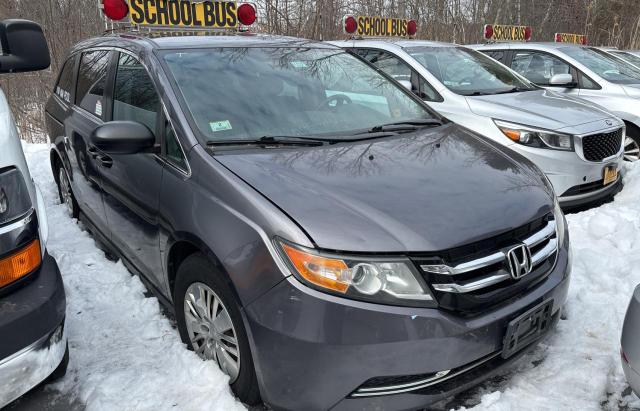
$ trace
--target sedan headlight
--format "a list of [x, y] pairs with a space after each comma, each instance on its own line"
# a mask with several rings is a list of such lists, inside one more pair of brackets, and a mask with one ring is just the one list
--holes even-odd
[[574, 148], [572, 135], [564, 134], [530, 127], [498, 120], [493, 120], [496, 125], [506, 137], [520, 144], [532, 147], [541, 148], [547, 148], [559, 150], [572, 151]]
[[420, 306], [435, 306], [435, 301], [423, 279], [416, 273], [410, 261], [406, 259], [398, 258], [391, 259], [351, 257], [333, 255], [297, 246], [286, 242], [278, 241], [278, 245], [285, 259], [296, 277], [304, 283], [320, 290], [350, 298], [367, 301], [395, 305]]

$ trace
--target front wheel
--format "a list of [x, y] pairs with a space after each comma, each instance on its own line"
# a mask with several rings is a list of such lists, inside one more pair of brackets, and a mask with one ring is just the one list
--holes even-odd
[[175, 293], [175, 308], [178, 326], [181, 338], [202, 359], [215, 361], [221, 370], [229, 376], [232, 390], [242, 402], [251, 405], [260, 404], [260, 397], [256, 375], [247, 337], [236, 298], [223, 276], [203, 254], [194, 254], [186, 259], [179, 267], [176, 280]]
[[640, 134], [637, 130], [633, 129], [627, 128], [627, 134], [625, 138], [624, 145], [624, 161], [634, 162], [640, 160]]

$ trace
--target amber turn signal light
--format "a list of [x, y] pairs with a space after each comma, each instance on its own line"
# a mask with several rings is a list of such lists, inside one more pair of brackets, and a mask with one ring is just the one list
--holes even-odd
[[36, 239], [17, 252], [4, 258], [0, 259], [0, 287], [5, 286], [29, 274], [39, 266], [41, 262], [41, 253], [39, 240]]
[[350, 283], [344, 278], [349, 272], [349, 268], [343, 260], [328, 258], [308, 253], [285, 244], [282, 246], [289, 259], [301, 276], [308, 281], [316, 285], [342, 293], [346, 293]]

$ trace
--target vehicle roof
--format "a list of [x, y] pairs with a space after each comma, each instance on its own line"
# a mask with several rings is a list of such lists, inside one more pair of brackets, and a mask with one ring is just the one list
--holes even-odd
[[500, 49], [509, 48], [513, 46], [520, 47], [531, 47], [539, 49], [556, 49], [568, 47], [593, 47], [588, 45], [586, 46], [571, 43], [553, 42], [498, 42], [494, 43], [489, 43], [469, 45], [469, 47], [487, 49]]
[[408, 39], [404, 38], [382, 37], [366, 37], [359, 39], [352, 39], [344, 40], [344, 39], [332, 41], [331, 43], [358, 42], [367, 43], [381, 43], [392, 44], [401, 48], [426, 46], [431, 47], [445, 47], [460, 46], [457, 44], [437, 41], [421, 40]]
[[329, 49], [337, 47], [326, 43], [300, 38], [252, 33], [192, 31], [188, 32], [166, 31], [153, 31], [148, 33], [134, 32], [125, 32], [111, 33], [81, 41], [72, 48], [72, 52], [88, 48], [99, 47], [132, 47], [150, 49], [202, 48], [215, 47], [289, 47], [293, 48], [300, 47], [325, 48]]

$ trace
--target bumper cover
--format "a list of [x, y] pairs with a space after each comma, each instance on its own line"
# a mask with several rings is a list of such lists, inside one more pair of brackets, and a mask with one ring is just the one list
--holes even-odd
[[394, 307], [347, 300], [311, 290], [290, 277], [247, 307], [244, 313], [262, 396], [266, 403], [276, 409], [324, 410], [329, 409], [416, 409], [453, 395], [486, 379], [513, 360], [502, 361], [491, 367], [480, 368], [457, 386], [446, 384], [431, 390], [376, 397], [354, 398], [349, 395], [366, 381], [375, 377], [418, 375], [460, 368], [500, 351], [508, 322], [536, 304], [553, 298], [553, 312], [556, 319], [566, 299], [570, 270], [567, 239], [559, 254], [557, 263], [547, 279], [525, 296], [473, 317], [463, 317], [437, 309]]
[[58, 267], [54, 259], [45, 253], [42, 265], [28, 282], [0, 297], [0, 371], [0, 408], [26, 392], [49, 376], [62, 361], [66, 348], [66, 338], [64, 332], [64, 323], [66, 304], [64, 288]]

